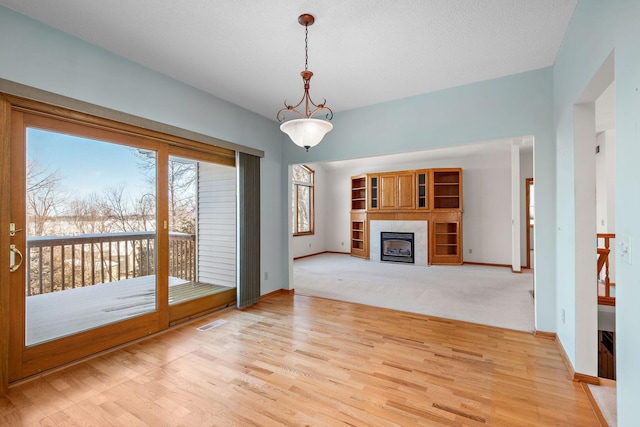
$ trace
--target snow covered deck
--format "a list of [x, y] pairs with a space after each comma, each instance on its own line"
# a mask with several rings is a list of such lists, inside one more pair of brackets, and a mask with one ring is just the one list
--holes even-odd
[[[155, 275], [150, 275], [45, 294], [26, 297], [26, 342], [28, 346], [47, 341], [123, 320], [154, 311], [156, 307], [155, 289], [156, 285]], [[231, 289], [227, 287], [187, 281], [170, 276], [169, 285], [169, 305]]]

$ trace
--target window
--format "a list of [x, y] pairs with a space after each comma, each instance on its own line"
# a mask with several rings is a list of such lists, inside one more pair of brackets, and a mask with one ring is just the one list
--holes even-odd
[[294, 165], [292, 168], [292, 189], [293, 235], [309, 235], [314, 233], [314, 208], [313, 204], [314, 194], [314, 171], [303, 165]]

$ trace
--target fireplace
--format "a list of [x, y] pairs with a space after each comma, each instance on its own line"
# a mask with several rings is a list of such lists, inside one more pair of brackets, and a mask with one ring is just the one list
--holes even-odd
[[414, 263], [414, 233], [404, 232], [380, 232], [380, 260], [392, 262]]

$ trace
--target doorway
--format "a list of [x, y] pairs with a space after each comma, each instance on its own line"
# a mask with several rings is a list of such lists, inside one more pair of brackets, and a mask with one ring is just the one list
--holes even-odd
[[[575, 306], [575, 319], [572, 319], [575, 326], [575, 348], [580, 350], [574, 353], [576, 372], [592, 376], [598, 376], [600, 351], [601, 349], [598, 331], [602, 330], [602, 308], [598, 303], [598, 219], [598, 203], [596, 199], [597, 177], [597, 150], [599, 135], [603, 130], [601, 126], [605, 117], [599, 105], [604, 93], [615, 95], [614, 83], [615, 73], [615, 53], [612, 52], [585, 88], [575, 104], [573, 112], [574, 122], [573, 134], [574, 142], [573, 150], [574, 160], [574, 214], [575, 234], [574, 249], [575, 301], [580, 301]], [[615, 98], [612, 98], [610, 104], [611, 129], [615, 130]]]
[[[179, 146], [180, 141], [132, 127], [39, 104], [37, 109], [15, 108], [11, 112], [10, 165], [10, 257], [9, 296], [11, 311], [9, 322], [8, 380], [12, 382], [114, 346], [154, 333], [171, 325], [235, 303], [236, 204], [235, 151], [189, 143], [189, 147]], [[224, 259], [223, 263], [211, 264], [210, 259]]]

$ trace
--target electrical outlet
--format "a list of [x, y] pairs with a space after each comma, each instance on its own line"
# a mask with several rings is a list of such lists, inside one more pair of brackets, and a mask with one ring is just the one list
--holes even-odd
[[471, 253], [472, 255], [472, 250], [470, 247], [468, 251], [470, 255]]
[[565, 322], [565, 309], [562, 309], [561, 314], [561, 320], [564, 325]]
[[341, 242], [341, 246], [344, 246], [344, 242]]
[[309, 248], [313, 247], [312, 246], [311, 242], [310, 244], [309, 242]]
[[268, 280], [268, 272], [265, 272], [264, 275], [264, 279], [265, 281]]

